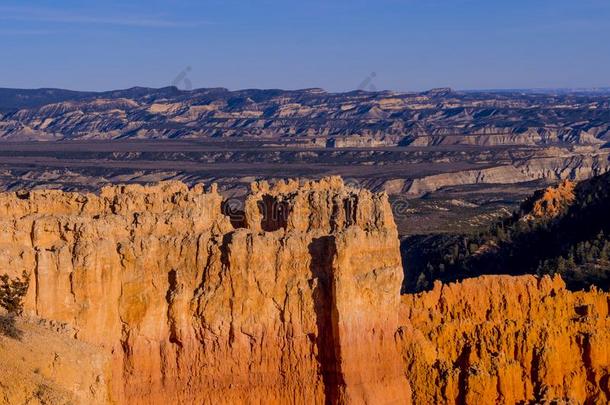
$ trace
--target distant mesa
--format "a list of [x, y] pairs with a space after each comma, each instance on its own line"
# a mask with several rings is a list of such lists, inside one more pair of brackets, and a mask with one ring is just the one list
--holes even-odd
[[610, 138], [610, 129], [607, 124], [610, 101], [601, 93], [525, 93], [505, 91], [480, 91], [456, 92], [450, 88], [439, 88], [419, 93], [400, 93], [388, 91], [357, 91], [346, 93], [330, 93], [318, 88], [300, 90], [254, 89], [232, 91], [222, 88], [207, 88], [184, 91], [172, 86], [158, 89], [140, 87], [104, 92], [78, 92], [55, 89], [25, 90], [0, 88], [0, 140], [13, 140], [204, 139], [220, 138], [275, 139], [293, 140], [319, 138], [367, 138], [361, 145], [395, 146], [408, 144], [412, 146], [461, 145], [495, 146], [502, 145], [606, 145]]

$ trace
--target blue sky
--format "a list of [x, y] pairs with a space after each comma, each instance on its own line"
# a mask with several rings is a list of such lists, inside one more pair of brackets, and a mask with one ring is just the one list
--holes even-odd
[[186, 76], [194, 87], [263, 88], [296, 88], [321, 87], [331, 91], [354, 90], [374, 71], [373, 86], [378, 89], [417, 90], [446, 86], [462, 89], [500, 88], [598, 87], [610, 85], [610, 0], [311, 0], [307, 1], [279, 0], [243, 1], [233, 0], [201, 1], [181, 0], [115, 1], [59, 0], [23, 1], [3, 0], [0, 4], [0, 86], [25, 88], [56, 87], [80, 90], [105, 90], [138, 86], [160, 87], [169, 85], [189, 66]]

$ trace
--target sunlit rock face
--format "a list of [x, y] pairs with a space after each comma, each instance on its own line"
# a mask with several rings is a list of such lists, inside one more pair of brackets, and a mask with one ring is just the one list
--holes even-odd
[[610, 353], [607, 346], [610, 341], [609, 303], [610, 295], [596, 290], [585, 292], [569, 292], [560, 277], [539, 279], [533, 276], [512, 277], [508, 276], [484, 276], [457, 284], [443, 285], [437, 283], [432, 291], [420, 294], [404, 296], [401, 317], [406, 321], [401, 333], [403, 354], [412, 388], [414, 403], [480, 404], [559, 403], [574, 403], [607, 404], [609, 399]]
[[72, 324], [77, 338], [103, 347], [113, 357], [108, 401], [120, 403], [162, 403], [168, 401], [210, 403], [409, 403], [410, 389], [394, 338], [399, 326], [400, 290], [402, 275], [397, 233], [386, 196], [346, 188], [338, 177], [317, 182], [268, 184], [254, 183], [240, 222], [222, 214], [223, 198], [214, 190], [198, 186], [190, 189], [181, 183], [163, 183], [156, 186], [118, 186], [105, 188], [99, 195], [41, 191], [0, 194], [0, 265], [19, 275], [24, 269], [31, 274], [32, 284], [27, 300], [28, 313]]
[[[610, 399], [609, 295], [599, 291], [569, 292], [560, 278], [486, 276], [448, 285], [437, 283], [431, 292], [399, 296], [403, 276], [397, 231], [386, 195], [348, 188], [338, 177], [314, 182], [253, 183], [243, 208], [226, 217], [226, 203], [214, 188], [192, 187], [177, 182], [146, 186], [116, 186], [104, 188], [99, 195], [44, 190], [0, 194], [0, 267], [15, 275], [28, 271], [32, 282], [26, 301], [27, 314], [71, 325], [56, 346], [64, 358], [98, 359], [78, 377], [71, 366], [66, 373], [47, 373], [45, 360], [41, 372], [64, 396], [90, 403], [144, 404], [168, 403], [429, 404], [543, 403], [547, 401], [602, 404]], [[72, 351], [65, 334], [79, 340]], [[55, 359], [41, 348], [41, 359]], [[66, 391], [78, 384], [78, 392]]]

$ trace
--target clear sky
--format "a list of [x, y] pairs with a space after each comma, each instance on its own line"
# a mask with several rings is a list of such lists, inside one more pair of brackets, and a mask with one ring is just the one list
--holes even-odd
[[[190, 0], [103, 0], [98, 1], [76, 0], [3, 0], [0, 5], [0, 86], [25, 88], [54, 87], [82, 90], [105, 90], [138, 86], [160, 87], [169, 85], [189, 66], [186, 77], [193, 87], [262, 88], [296, 88], [321, 87], [331, 91], [354, 90], [374, 71], [375, 76], [367, 88], [403, 90], [420, 90], [447, 85], [457, 89], [505, 88], [593, 87], [610, 86], [610, 0], [374, 0], [265, 0], [257, 1], [235, 0], [198, 1]], [[189, 86], [183, 79], [178, 86]]]

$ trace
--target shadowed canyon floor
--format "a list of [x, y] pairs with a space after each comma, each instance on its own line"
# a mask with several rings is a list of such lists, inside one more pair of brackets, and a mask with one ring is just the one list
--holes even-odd
[[[242, 220], [223, 215], [223, 198], [216, 189], [173, 182], [144, 187], [137, 185], [105, 187], [98, 195], [47, 190], [22, 191], [0, 194], [0, 267], [15, 276], [27, 270], [32, 281], [25, 303], [29, 320], [16, 326], [23, 329], [22, 341], [0, 335], [0, 353], [10, 361], [22, 361], [8, 355], [35, 343], [36, 336], [56, 335], [57, 346], [47, 346], [73, 366], [76, 358], [97, 358], [75, 381], [69, 371], [59, 372], [42, 357], [0, 370], [12, 390], [0, 397], [7, 404], [14, 398], [31, 398], [31, 403], [44, 403], [38, 388], [43, 383], [45, 398], [66, 398], [77, 403], [243, 403], [422, 404], [541, 403], [548, 401], [603, 404], [609, 399], [610, 358], [607, 350], [610, 295], [597, 290], [569, 292], [560, 278], [485, 276], [450, 285], [435, 284], [430, 292], [400, 296], [403, 274], [397, 230], [387, 196], [345, 186], [340, 178], [325, 178], [318, 182], [254, 183], [245, 201]], [[68, 340], [74, 339], [73, 352], [62, 353]], [[64, 387], [81, 387], [74, 393]]]

